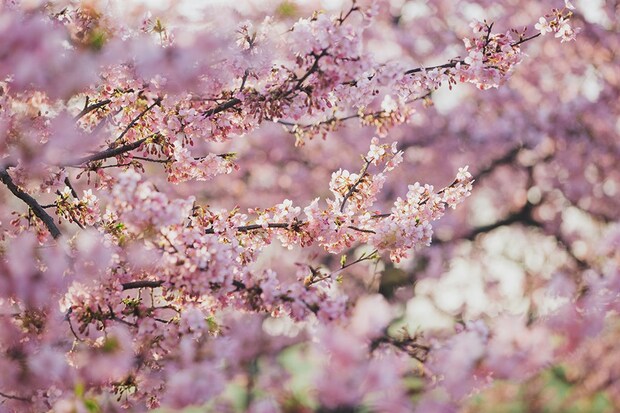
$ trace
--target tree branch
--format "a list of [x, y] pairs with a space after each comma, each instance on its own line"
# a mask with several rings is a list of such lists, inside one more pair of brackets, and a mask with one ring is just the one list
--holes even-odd
[[154, 281], [145, 280], [141, 281], [134, 281], [130, 282], [122, 283], [123, 290], [127, 290], [145, 288], [155, 288], [160, 287], [163, 285], [163, 281]]
[[57, 239], [62, 235], [55, 223], [53, 219], [34, 198], [22, 190], [14, 183], [7, 170], [4, 168], [0, 170], [0, 179], [15, 196], [27, 204], [36, 216], [42, 221], [49, 231], [53, 238]]
[[74, 120], [77, 121], [89, 113], [95, 110], [105, 106], [112, 102], [111, 101], [110, 99], [106, 99], [97, 103], [84, 107], [84, 109], [78, 114], [74, 117]]
[[[263, 225], [255, 224], [250, 225], [237, 227], [236, 230], [240, 232], [248, 232], [253, 230], [264, 229]], [[290, 224], [284, 223], [269, 223], [267, 228], [278, 229], [291, 229], [294, 227]], [[205, 234], [215, 234], [215, 230], [213, 228], [209, 228], [205, 230]], [[296, 226], [302, 226], [305, 223], [301, 223]]]
[[[433, 66], [425, 67], [421, 67], [408, 70], [403, 74], [409, 75], [421, 72], [435, 69], [450, 68], [454, 68], [458, 64], [466, 65], [465, 60], [460, 60], [454, 59], [450, 62], [445, 64]], [[534, 39], [540, 36], [542, 33], [538, 33], [531, 36], [523, 38], [511, 44], [512, 47], [518, 46], [526, 42]], [[490, 31], [492, 24], [489, 27], [489, 31], [487, 35], [486, 41], [487, 46], [490, 40]], [[486, 50], [486, 44], [485, 46], [485, 52]]]
[[147, 140], [147, 138], [143, 138], [139, 140], [119, 147], [107, 149], [89, 156], [84, 157], [67, 163], [61, 166], [79, 166], [83, 164], [95, 161], [102, 160], [120, 155], [138, 148]]
[[234, 107], [241, 103], [241, 99], [233, 98], [213, 108], [208, 110], [203, 113], [203, 117], [208, 117], [226, 110]]
[[71, 193], [74, 198], [79, 199], [79, 197], [77, 193], [71, 183], [68, 177], [65, 177], [64, 182], [66, 186], [70, 189]]
[[463, 238], [468, 240], [473, 241], [477, 235], [490, 232], [497, 228], [517, 223], [521, 223], [528, 226], [534, 226], [535, 223], [531, 215], [533, 205], [527, 201], [522, 208], [510, 214], [506, 217], [491, 224], [486, 225], [474, 228], [472, 231]]
[[507, 151], [504, 155], [499, 158], [494, 159], [485, 167], [475, 174], [477, 182], [478, 181], [495, 170], [495, 168], [501, 165], [513, 163], [518, 155], [524, 147], [524, 146], [520, 144]]

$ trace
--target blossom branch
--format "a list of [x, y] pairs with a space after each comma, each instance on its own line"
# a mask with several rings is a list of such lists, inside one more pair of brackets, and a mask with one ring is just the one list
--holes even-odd
[[[444, 69], [455, 68], [459, 65], [467, 65], [464, 59], [459, 59], [455, 58], [449, 62], [444, 64], [433, 66], [424, 67], [420, 67], [408, 70], [404, 72], [405, 75], [409, 75], [424, 72], [430, 71], [436, 69]], [[517, 41], [510, 44], [511, 47], [515, 47], [532, 40], [540, 36], [542, 34], [538, 33], [528, 37], [524, 37]], [[485, 52], [491, 39], [490, 36], [490, 28], [494, 25], [492, 24], [489, 26], [487, 26], [489, 29], [484, 47]]]
[[0, 179], [15, 196], [27, 204], [36, 216], [42, 221], [49, 231], [53, 238], [58, 238], [62, 235], [55, 223], [53, 219], [37, 201], [31, 196], [22, 190], [14, 183], [7, 170], [4, 168], [0, 170]]
[[343, 261], [341, 261], [341, 268], [319, 277], [314, 276], [322, 274], [316, 269], [310, 267], [312, 274], [304, 280], [304, 285], [308, 287], [321, 281], [332, 279], [335, 275], [352, 266], [365, 261], [378, 259], [378, 251], [376, 249], [369, 253], [363, 253], [359, 258], [354, 261], [345, 264], [346, 259], [346, 255], [343, 256]]
[[88, 103], [88, 96], [86, 99], [86, 105], [82, 110], [82, 111], [75, 116], [74, 119], [76, 121], [80, 120], [83, 117], [93, 111], [103, 107], [111, 103], [111, 99], [106, 99], [96, 103], [89, 106], [87, 105]]
[[130, 122], [119, 136], [114, 142], [111, 146], [112, 146], [123, 139], [123, 138], [134, 125], [147, 113], [154, 107], [160, 104], [163, 98], [159, 97], [152, 103], [152, 104], [148, 106]]
[[[148, 139], [146, 137], [133, 142], [117, 147], [112, 147], [108, 149], [92, 155], [84, 157], [62, 165], [60, 166], [79, 166], [87, 163], [105, 159], [123, 154], [138, 148]], [[153, 103], [146, 108], [130, 122], [120, 135], [115, 140], [113, 144], [120, 141], [137, 122], [148, 112], [154, 107], [160, 104], [163, 98], [159, 97]]]
[[344, 195], [339, 212], [343, 212], [347, 201], [350, 197], [355, 192], [357, 188], [367, 175], [367, 171], [373, 159], [365, 159], [365, 164], [363, 168], [360, 173], [360, 175], [356, 182], [352, 185], [348, 192]]

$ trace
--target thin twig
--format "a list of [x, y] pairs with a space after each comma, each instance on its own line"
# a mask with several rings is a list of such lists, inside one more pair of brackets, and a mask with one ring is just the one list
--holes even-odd
[[139, 156], [132, 156], [132, 159], [137, 160], [156, 163], [168, 163], [172, 161], [174, 159], [172, 158], [160, 159], [156, 159]]
[[541, 33], [537, 33], [533, 35], [528, 37], [523, 38], [516, 42], [511, 44], [512, 47], [517, 46], [531, 40], [541, 36]]
[[13, 395], [10, 395], [3, 392], [0, 392], [0, 397], [5, 397], [3, 398], [9, 399], [16, 400], [24, 402], [30, 402], [32, 401], [30, 397], [25, 397]]
[[[250, 225], [237, 227], [236, 230], [240, 232], [248, 232], [254, 230], [263, 229], [265, 228], [263, 225], [255, 224]], [[289, 224], [285, 223], [268, 223], [267, 228], [276, 229], [290, 229], [293, 227]], [[215, 230], [213, 228], [209, 228], [205, 230], [205, 234], [215, 234]], [[296, 226], [301, 226], [305, 223], [301, 223]]]
[[372, 230], [364, 229], [360, 228], [350, 225], [347, 227], [349, 228], [359, 232], [367, 233], [376, 234], [376, 231]]
[[148, 112], [154, 107], [160, 104], [163, 98], [159, 97], [153, 102], [153, 103], [146, 108], [139, 114], [130, 122], [119, 136], [114, 142], [113, 144], [115, 144], [123, 139], [123, 138], [134, 125]]
[[322, 277], [315, 278], [304, 284], [307, 287], [321, 281], [328, 279], [333, 278], [333, 276], [342, 271], [352, 266], [361, 262], [373, 259], [377, 257], [378, 250], [374, 250], [368, 254], [363, 254], [357, 259], [347, 264], [342, 266], [338, 269]]

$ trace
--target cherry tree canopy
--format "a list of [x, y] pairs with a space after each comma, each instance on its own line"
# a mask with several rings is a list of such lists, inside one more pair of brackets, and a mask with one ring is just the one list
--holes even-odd
[[237, 2], [59, 0], [3, 1], [0, 6], [0, 400], [0, 411], [110, 412], [179, 409], [194, 405], [216, 412], [453, 412], [470, 408], [471, 396], [502, 383], [541, 383], [538, 373], [572, 358], [574, 379], [585, 398], [602, 393], [609, 406], [620, 405], [620, 366], [611, 367], [601, 348], [620, 335], [615, 321], [620, 304], [620, 161], [618, 3], [614, 1], [520, 0], [241, 1]]

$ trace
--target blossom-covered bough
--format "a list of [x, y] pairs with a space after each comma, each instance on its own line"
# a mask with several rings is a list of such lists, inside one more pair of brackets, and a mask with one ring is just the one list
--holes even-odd
[[[552, 78], [533, 83], [518, 75], [526, 47], [544, 44], [552, 58], [577, 34], [572, 3], [538, 5], [524, 12], [535, 27], [488, 18], [471, 22], [462, 48], [438, 33], [454, 34], [446, 24], [469, 24], [471, 16], [446, 14], [450, 2], [413, 6], [413, 2], [344, 2], [335, 10], [319, 10], [293, 2], [243, 2], [235, 7], [172, 1], [165, 10], [153, 3], [48, 2], [3, 2], [0, 17], [0, 179], [2, 183], [0, 217], [0, 408], [9, 411], [111, 411], [202, 406], [209, 411], [455, 411], [474, 392], [501, 378], [525, 379], [579, 347], [585, 337], [598, 333], [607, 313], [617, 307], [618, 259], [612, 231], [594, 263], [575, 250], [544, 207], [574, 200], [543, 169], [556, 158], [568, 156], [552, 132], [522, 126], [530, 120], [544, 126], [554, 114], [546, 100], [554, 97]], [[524, 319], [508, 308], [442, 310], [444, 318], [463, 320], [444, 329], [416, 330], [416, 308], [437, 298], [425, 288], [448, 278], [441, 266], [459, 261], [476, 262], [462, 250], [485, 235], [510, 225], [535, 228], [535, 236], [548, 233], [566, 253], [553, 268], [540, 270], [538, 283], [556, 294], [555, 307], [545, 313], [532, 302]], [[481, 222], [465, 215], [475, 177], [486, 192], [503, 173], [524, 202], [508, 217]], [[461, 93], [468, 82], [481, 89], [457, 104], [459, 111], [443, 116], [432, 107], [437, 93]], [[539, 117], [523, 113], [527, 96], [504, 91], [515, 80], [532, 95], [543, 94]], [[593, 142], [605, 133], [594, 120], [581, 124]], [[541, 58], [531, 70], [553, 70], [550, 61]], [[418, 183], [411, 177], [430, 173], [434, 185]], [[599, 190], [611, 192], [620, 182], [610, 177]], [[476, 155], [467, 162], [456, 158], [468, 148]], [[426, 279], [415, 289], [405, 274]], [[508, 208], [514, 199], [497, 189]], [[436, 224], [441, 238], [429, 247]], [[477, 162], [475, 176], [463, 165]], [[588, 182], [597, 181], [599, 172], [589, 172]], [[416, 13], [435, 23], [419, 23]], [[513, 162], [517, 172], [501, 172]], [[592, 217], [609, 216], [593, 208]]]

